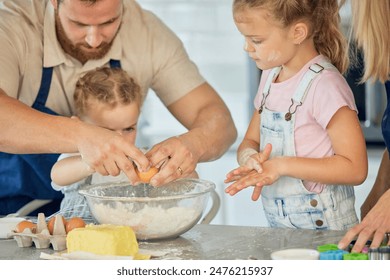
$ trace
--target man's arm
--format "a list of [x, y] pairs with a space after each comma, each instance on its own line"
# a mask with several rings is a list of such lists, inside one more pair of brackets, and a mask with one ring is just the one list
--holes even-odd
[[63, 153], [80, 152], [85, 162], [102, 175], [118, 175], [120, 170], [123, 170], [129, 178], [131, 182], [136, 182], [137, 178], [131, 161], [129, 161], [128, 157], [135, 159], [142, 169], [146, 169], [149, 163], [143, 153], [117, 133], [73, 119], [58, 116], [54, 116], [37, 111], [17, 100], [8, 96], [4, 91], [0, 89], [0, 151], [11, 153]]
[[169, 110], [189, 131], [179, 137], [185, 138], [192, 143], [193, 149], [193, 154], [198, 162], [202, 162], [214, 160], [222, 156], [234, 142], [237, 136], [237, 131], [233, 121], [229, 110], [223, 101], [209, 84], [206, 83], [196, 88], [188, 94], [168, 107]]
[[[168, 107], [169, 110], [189, 131], [177, 137], [170, 138], [158, 144], [151, 149], [148, 154], [153, 165], [157, 165], [169, 158], [164, 167], [150, 182], [154, 185], [160, 185], [181, 176], [185, 176], [194, 171], [198, 162], [212, 161], [222, 156], [234, 142], [237, 136], [237, 131], [233, 121], [229, 110], [223, 101], [209, 84], [205, 83], [190, 92]], [[179, 166], [182, 172], [177, 172]]]
[[[7, 95], [4, 91], [0, 89], [0, 150], [4, 152], [21, 154], [22, 153], [48, 153], [73, 152], [77, 152], [76, 144], [72, 141], [73, 137], [71, 135], [79, 128], [68, 118], [59, 117], [48, 115], [33, 109], [21, 102]], [[73, 130], [65, 129], [72, 127]]]

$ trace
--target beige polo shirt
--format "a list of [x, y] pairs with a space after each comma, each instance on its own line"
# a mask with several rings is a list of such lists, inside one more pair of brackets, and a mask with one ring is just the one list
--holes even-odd
[[136, 79], [143, 91], [144, 98], [149, 88], [153, 89], [165, 105], [169, 105], [177, 100], [193, 89], [202, 84], [204, 80], [197, 68], [189, 58], [181, 42], [174, 33], [150, 12], [143, 10], [134, 0], [124, 0], [125, 6], [122, 25], [110, 51], [104, 58], [97, 60], [92, 60], [83, 65], [68, 55], [64, 53], [56, 38], [54, 18], [54, 9], [49, 0], [0, 0], [0, 87], [9, 95], [31, 106], [36, 98], [40, 86], [42, 73], [42, 66], [53, 67], [53, 75], [49, 95], [46, 106], [61, 115], [69, 116], [74, 114], [73, 105], [73, 94], [76, 80], [88, 71], [104, 65], [108, 65], [110, 59], [120, 60], [123, 69]]

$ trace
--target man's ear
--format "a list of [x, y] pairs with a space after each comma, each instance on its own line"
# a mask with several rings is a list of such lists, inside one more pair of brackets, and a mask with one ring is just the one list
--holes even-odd
[[293, 42], [296, 44], [301, 44], [308, 36], [309, 30], [307, 24], [303, 23], [304, 22], [301, 22], [294, 24], [291, 31], [292, 33]]

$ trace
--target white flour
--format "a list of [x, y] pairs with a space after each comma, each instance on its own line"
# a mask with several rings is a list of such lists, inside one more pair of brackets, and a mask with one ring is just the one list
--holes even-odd
[[104, 204], [96, 204], [93, 213], [96, 219], [101, 223], [121, 225], [127, 225], [132, 227], [136, 233], [138, 239], [153, 239], [170, 237], [176, 233], [180, 234], [192, 227], [199, 219], [202, 213], [202, 209], [196, 209], [184, 207], [177, 207], [177, 206], [166, 209], [160, 206], [152, 207], [146, 205], [141, 209], [134, 211], [131, 206], [118, 203], [114, 208]]

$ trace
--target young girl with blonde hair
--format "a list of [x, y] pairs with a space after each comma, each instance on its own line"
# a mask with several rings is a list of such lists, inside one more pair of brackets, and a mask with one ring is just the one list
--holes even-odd
[[255, 110], [244, 138], [238, 149], [237, 155], [240, 167], [228, 173], [225, 182], [230, 184], [225, 191], [232, 196], [248, 186], [255, 186], [251, 199], [256, 200], [261, 196], [264, 209], [270, 226], [299, 228], [344, 230], [350, 228], [358, 222], [354, 206], [355, 198], [353, 186], [363, 183], [367, 175], [367, 157], [364, 137], [360, 125], [352, 92], [342, 74], [348, 69], [347, 42], [340, 30], [339, 6], [337, 0], [312, 1], [308, 0], [235, 0], [233, 4], [234, 21], [238, 29], [245, 38], [245, 50], [256, 63], [257, 67], [263, 70], [258, 92], [254, 100]]
[[[88, 72], [77, 81], [74, 96], [74, 100], [77, 117], [73, 117], [77, 122], [79, 120], [115, 131], [125, 137], [129, 142], [134, 144], [136, 139], [137, 126], [140, 110], [142, 100], [140, 87], [133, 78], [128, 75], [125, 71], [119, 68], [113, 68], [104, 67]], [[74, 154], [62, 154], [52, 168], [51, 172], [52, 184], [53, 189], [64, 192], [64, 197], [61, 203], [60, 213], [67, 218], [74, 216], [90, 219], [92, 218], [89, 208], [83, 196], [78, 193], [79, 188], [85, 185], [115, 181], [128, 181], [127, 177], [122, 172], [117, 176], [105, 176], [101, 175], [87, 165], [79, 153]]]

